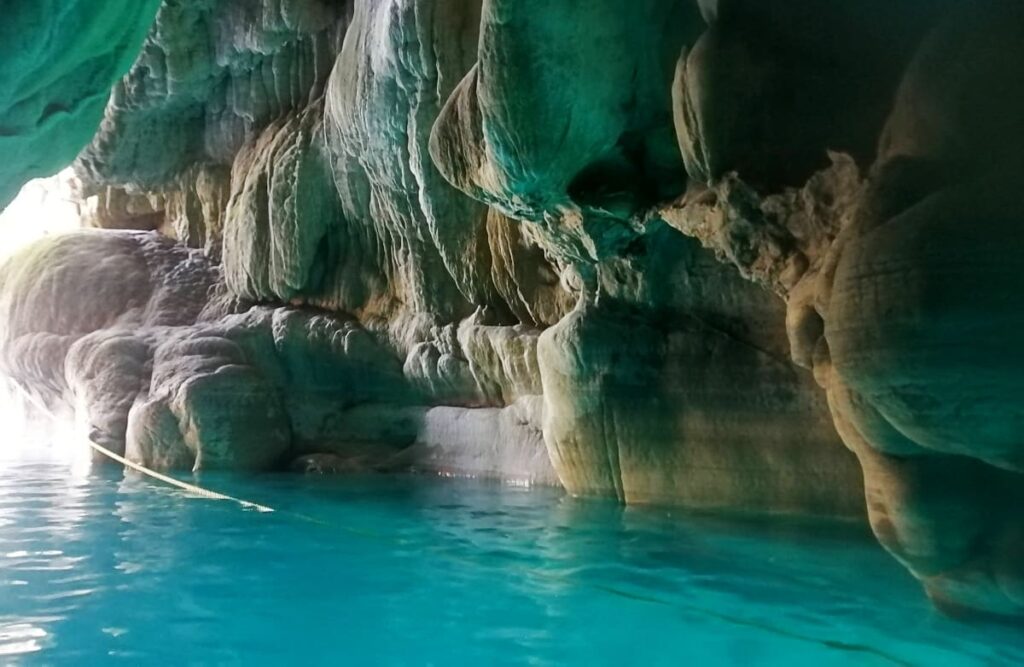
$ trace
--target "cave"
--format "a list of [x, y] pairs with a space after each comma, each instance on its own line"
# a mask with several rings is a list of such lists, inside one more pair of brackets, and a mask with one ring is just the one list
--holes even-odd
[[[0, 39], [0, 368], [11, 449], [50, 452], [58, 440], [84, 472], [0, 457], [0, 577], [31, 591], [0, 605], [0, 653], [64, 664], [99, 664], [99, 655], [148, 664], [311, 664], [349, 654], [354, 664], [721, 664], [1021, 664], [1024, 650], [1024, 296], [1024, 198], [1024, 4], [1011, 0], [289, 0], [12, 0]], [[71, 554], [78, 543], [118, 572], [158, 569], [161, 579], [136, 582], [155, 597], [150, 615], [124, 616], [135, 597], [111, 594], [47, 624], [41, 602], [59, 584], [21, 571]], [[207, 576], [271, 592], [228, 624], [195, 620], [225, 616], [207, 588], [186, 585], [187, 614], [167, 589], [202, 557], [204, 539], [218, 559]], [[98, 517], [53, 531], [53, 512]], [[276, 598], [275, 577], [292, 582], [291, 597]], [[96, 571], [95, 591], [122, 590]], [[260, 563], [228, 565], [247, 549]], [[343, 613], [336, 602], [349, 593], [360, 600]], [[303, 641], [302, 615], [320, 619]], [[309, 560], [280, 550], [293, 539]], [[660, 646], [653, 630], [681, 638]], [[898, 639], [893, 627], [921, 627]]]

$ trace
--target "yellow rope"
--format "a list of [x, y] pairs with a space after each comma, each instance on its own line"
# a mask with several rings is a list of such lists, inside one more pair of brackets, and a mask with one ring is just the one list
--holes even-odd
[[219, 493], [190, 484], [156, 472], [123, 457], [89, 440], [89, 445], [97, 452], [123, 465], [152, 478], [202, 497], [215, 500], [226, 500], [235, 502], [244, 507], [262, 512], [274, 512], [272, 508], [249, 501]]
[[[910, 665], [898, 657], [891, 656], [870, 646], [818, 638], [784, 630], [768, 624], [719, 613], [693, 605], [673, 603], [654, 597], [634, 594], [607, 586], [582, 582], [583, 584], [607, 593], [648, 603], [654, 603], [713, 618], [736, 625], [752, 627], [792, 639], [820, 644], [835, 650], [868, 653], [900, 665]], [[244, 507], [263, 512], [275, 512], [272, 508], [195, 486], [156, 472], [129, 460], [89, 440], [90, 446], [96, 451], [113, 460], [152, 478], [205, 498], [234, 501]], [[525, 578], [530, 576], [564, 583], [567, 577], [560, 573], [550, 573], [518, 566]], [[435, 555], [457, 564], [469, 564], [474, 567], [479, 566], [479, 562], [465, 557], [454, 555], [438, 549], [432, 549]], [[350, 527], [340, 527], [345, 531], [369, 538], [399, 543], [399, 540], [380, 534], [357, 530]], [[286, 514], [326, 527], [337, 528], [331, 524], [302, 514], [285, 511]]]

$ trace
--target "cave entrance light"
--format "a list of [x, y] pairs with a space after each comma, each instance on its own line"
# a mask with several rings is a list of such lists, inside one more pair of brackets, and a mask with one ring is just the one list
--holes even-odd
[[75, 195], [77, 184], [73, 171], [70, 167], [52, 176], [33, 180], [24, 185], [16, 198], [0, 214], [0, 262], [32, 242], [47, 235], [74, 230], [81, 226], [80, 210]]

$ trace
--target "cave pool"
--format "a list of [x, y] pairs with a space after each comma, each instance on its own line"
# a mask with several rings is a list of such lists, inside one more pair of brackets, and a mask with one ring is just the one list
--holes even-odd
[[1024, 663], [1024, 640], [1015, 628], [950, 621], [934, 612], [911, 577], [873, 542], [862, 527], [800, 521], [722, 520], [661, 508], [623, 508], [609, 501], [574, 499], [552, 489], [422, 475], [333, 477], [201, 475], [203, 485], [274, 507], [272, 514], [191, 496], [111, 466], [82, 469], [54, 462], [24, 460], [0, 464], [0, 665], [674, 665], [995, 665]]

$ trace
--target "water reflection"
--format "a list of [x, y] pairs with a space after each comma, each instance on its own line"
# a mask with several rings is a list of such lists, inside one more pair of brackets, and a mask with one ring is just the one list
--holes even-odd
[[0, 625], [0, 656], [9, 656], [35, 652], [43, 650], [47, 636], [46, 630], [27, 623], [11, 623]]
[[204, 476], [204, 484], [276, 507], [274, 514], [243, 511], [233, 504], [195, 499], [105, 466], [79, 479], [54, 466], [26, 466], [0, 470], [0, 650], [12, 656], [34, 652], [48, 663], [91, 664], [99, 659], [133, 664], [304, 664], [342, 655], [351, 664], [720, 664], [724, 663], [981, 665], [1019, 662], [1024, 655], [1018, 635], [1003, 628], [960, 626], [932, 614], [917, 585], [858, 528], [820, 524], [788, 525], [781, 535], [761, 522], [742, 524], [569, 497], [550, 488], [526, 490], [470, 481], [377, 477], [309, 480], [290, 476]]

